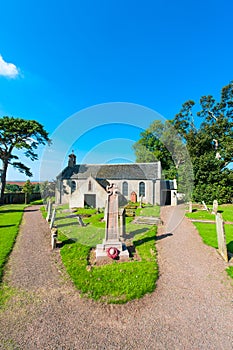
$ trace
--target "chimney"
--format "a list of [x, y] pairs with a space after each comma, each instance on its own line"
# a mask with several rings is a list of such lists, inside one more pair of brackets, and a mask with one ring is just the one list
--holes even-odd
[[76, 157], [73, 150], [72, 149], [72, 153], [69, 155], [68, 166], [70, 167], [74, 167], [76, 164]]

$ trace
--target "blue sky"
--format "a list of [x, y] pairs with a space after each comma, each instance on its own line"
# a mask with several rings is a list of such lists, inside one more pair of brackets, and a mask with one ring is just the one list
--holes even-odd
[[[0, 68], [0, 116], [6, 115], [38, 120], [51, 135], [62, 126], [71, 115], [95, 105], [113, 102], [125, 102], [145, 106], [156, 111], [168, 119], [172, 118], [180, 109], [182, 103], [189, 99], [197, 101], [202, 95], [211, 94], [218, 99], [221, 88], [232, 80], [233, 73], [232, 22], [233, 4], [231, 0], [186, 1], [182, 0], [172, 1], [153, 0], [137, 1], [126, 0], [90, 1], [69, 0], [65, 1], [43, 0], [36, 2], [25, 0], [9, 1], [1, 2], [0, 41]], [[134, 161], [132, 143], [138, 139], [141, 129], [132, 125], [114, 127], [110, 114], [108, 123], [88, 130], [75, 142], [64, 144], [65, 154], [73, 147], [80, 163], [85, 158], [90, 162], [123, 160]], [[34, 173], [33, 180], [38, 180], [40, 163], [27, 161]], [[8, 179], [26, 179], [20, 174], [9, 169]], [[83, 114], [77, 122], [77, 128], [86, 121]]]

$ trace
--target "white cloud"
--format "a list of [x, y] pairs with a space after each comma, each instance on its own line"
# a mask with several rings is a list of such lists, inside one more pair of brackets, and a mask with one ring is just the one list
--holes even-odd
[[0, 54], [0, 76], [4, 76], [10, 78], [14, 78], [19, 74], [19, 70], [18, 69], [13, 63], [9, 63], [5, 62], [2, 56]]

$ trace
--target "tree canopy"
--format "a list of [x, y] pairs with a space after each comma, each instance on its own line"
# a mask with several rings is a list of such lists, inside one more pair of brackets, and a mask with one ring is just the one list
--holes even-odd
[[15, 150], [22, 150], [24, 154], [28, 158], [33, 161], [38, 159], [38, 156], [36, 152], [37, 149], [40, 144], [45, 144], [50, 141], [48, 134], [40, 123], [34, 120], [26, 120], [19, 118], [5, 116], [0, 119], [0, 158], [2, 161], [3, 166], [1, 180], [2, 180], [1, 197], [2, 202], [6, 183], [6, 177], [7, 171], [9, 164], [16, 168], [19, 172], [24, 173], [29, 177], [33, 176], [30, 169], [26, 164], [22, 163], [17, 155], [12, 153]]
[[[231, 202], [233, 197], [233, 172], [230, 165], [233, 161], [233, 81], [221, 89], [220, 101], [216, 101], [211, 95], [201, 96], [198, 107], [192, 99], [184, 103], [179, 113], [171, 120], [164, 123], [156, 121], [146, 130], [142, 133], [139, 141], [134, 144], [136, 157], [136, 161], [142, 161], [149, 162], [160, 159], [166, 178], [178, 177], [178, 185], [180, 180], [177, 171], [178, 162], [185, 163], [182, 152], [179, 159], [174, 159], [171, 148], [167, 147], [171, 142], [175, 143], [171, 130], [175, 130], [180, 136], [187, 149], [192, 162], [194, 178], [193, 200], [209, 202], [216, 199], [220, 202]], [[193, 122], [200, 117], [200, 125], [198, 126]], [[173, 127], [169, 130], [168, 125]]]

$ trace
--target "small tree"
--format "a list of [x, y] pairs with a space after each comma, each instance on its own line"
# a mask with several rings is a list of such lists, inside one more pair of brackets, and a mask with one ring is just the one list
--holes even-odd
[[29, 158], [33, 161], [39, 159], [35, 151], [40, 144], [45, 144], [50, 141], [47, 133], [44, 128], [41, 124], [34, 120], [27, 120], [11, 117], [5, 116], [0, 119], [0, 159], [2, 160], [3, 166], [1, 180], [2, 184], [1, 191], [1, 196], [0, 201], [3, 202], [4, 192], [6, 184], [6, 176], [9, 164], [10, 164], [22, 173], [24, 173], [31, 178], [32, 174], [29, 167], [19, 161], [19, 157], [13, 154], [13, 150], [15, 149], [24, 151], [24, 155]]
[[34, 188], [33, 184], [31, 184], [30, 180], [27, 180], [23, 186], [23, 191], [25, 194], [25, 204], [27, 204], [29, 202], [30, 196], [31, 195], [33, 191], [33, 186]]
[[47, 199], [55, 196], [55, 189], [56, 185], [55, 181], [50, 182], [46, 181], [45, 181], [40, 184], [40, 188], [41, 198], [45, 201], [47, 201]]

